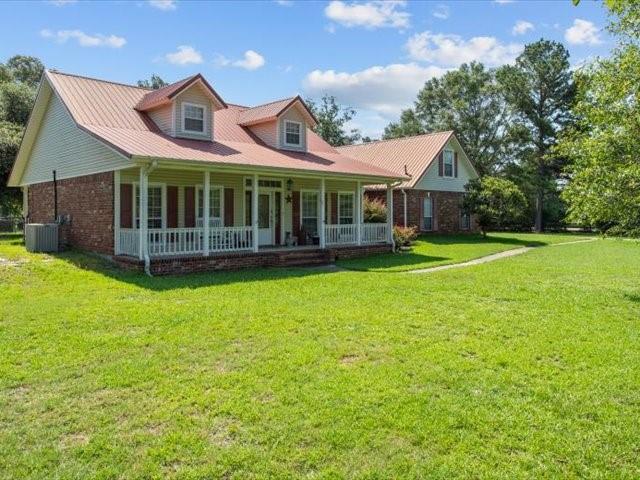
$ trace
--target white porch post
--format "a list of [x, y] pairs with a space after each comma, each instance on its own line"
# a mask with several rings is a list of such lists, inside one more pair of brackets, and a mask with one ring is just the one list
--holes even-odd
[[319, 243], [320, 248], [325, 248], [326, 244], [326, 226], [325, 203], [325, 193], [326, 187], [324, 178], [321, 178], [319, 206], [320, 206], [320, 215], [319, 238]]
[[387, 212], [388, 234], [388, 239], [389, 243], [393, 244], [393, 189], [391, 185], [387, 183]]
[[258, 188], [259, 190], [258, 181], [258, 175], [254, 173], [252, 183], [252, 227], [253, 247], [253, 251], [257, 254], [259, 245], [258, 238], [259, 233], [258, 230]]
[[141, 165], [140, 169], [139, 184], [139, 209], [138, 213], [139, 221], [139, 259], [144, 260], [147, 249], [148, 225], [148, 174], [147, 167]]
[[120, 188], [121, 175], [120, 177], [120, 171], [116, 170], [114, 173], [113, 192], [114, 200], [114, 255], [120, 255], [120, 233], [121, 217], [120, 219], [121, 211]]
[[204, 175], [203, 200], [203, 255], [208, 257], [209, 253], [209, 243], [210, 221], [210, 172], [205, 170]]
[[362, 225], [363, 221], [362, 196], [362, 189], [361, 182], [358, 180], [356, 190], [356, 216], [356, 242], [359, 247], [362, 243]]

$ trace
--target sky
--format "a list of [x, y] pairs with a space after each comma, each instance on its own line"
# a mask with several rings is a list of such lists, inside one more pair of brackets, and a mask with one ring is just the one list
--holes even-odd
[[606, 31], [607, 14], [600, 2], [582, 1], [576, 8], [570, 0], [541, 1], [508, 0], [442, 1], [303, 1], [295, 0], [215, 2], [170, 0], [107, 1], [53, 0], [52, 1], [0, 2], [0, 63], [16, 54], [38, 56], [47, 67], [66, 72], [131, 84], [154, 73], [170, 83], [200, 71], [226, 102], [251, 106], [299, 94], [306, 98], [318, 99], [324, 94], [334, 95], [341, 104], [354, 108], [357, 113], [350, 126], [373, 138], [379, 138], [388, 122], [397, 120], [402, 109], [411, 106], [424, 82], [473, 59], [493, 67], [513, 62], [526, 44], [542, 38], [561, 41], [569, 50], [573, 67], [609, 52], [614, 43]]

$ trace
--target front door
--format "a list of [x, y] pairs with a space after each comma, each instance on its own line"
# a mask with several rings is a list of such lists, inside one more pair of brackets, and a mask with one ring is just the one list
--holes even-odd
[[272, 193], [260, 193], [258, 196], [258, 225], [259, 231], [258, 233], [259, 245], [271, 245], [274, 243], [273, 238], [273, 203], [272, 199], [273, 195]]

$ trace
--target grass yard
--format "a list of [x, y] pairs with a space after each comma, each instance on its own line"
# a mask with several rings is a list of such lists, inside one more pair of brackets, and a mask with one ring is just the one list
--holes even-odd
[[[535, 249], [523, 255], [472, 267], [419, 275], [319, 269], [269, 269], [154, 279], [113, 269], [96, 258], [72, 252], [55, 256], [26, 254], [18, 237], [4, 237], [0, 245], [0, 478], [368, 478], [639, 478], [640, 466], [640, 243], [608, 240]], [[479, 244], [444, 244], [426, 249], [424, 255], [457, 259], [480, 252]], [[535, 241], [558, 242], [559, 236], [543, 236]]]

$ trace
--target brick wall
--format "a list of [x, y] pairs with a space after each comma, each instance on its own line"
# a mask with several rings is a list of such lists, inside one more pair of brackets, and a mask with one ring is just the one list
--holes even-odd
[[[415, 226], [420, 229], [422, 221], [422, 211], [424, 198], [429, 194], [433, 200], [435, 211], [434, 232], [449, 233], [461, 232], [460, 225], [460, 205], [463, 193], [459, 192], [424, 191], [426, 190], [406, 189], [407, 201], [407, 226]], [[394, 190], [393, 204], [394, 224], [404, 226], [404, 196], [400, 190]], [[386, 204], [386, 190], [376, 190], [374, 191], [366, 191], [366, 196], [372, 199], [378, 199]], [[473, 218], [470, 231], [477, 231], [477, 226]]]
[[[60, 227], [62, 245], [73, 246], [82, 249], [105, 254], [112, 254], [114, 234], [113, 229], [114, 214], [113, 209], [113, 172], [98, 174], [61, 180], [57, 181], [58, 203], [58, 215], [69, 216], [69, 222]], [[54, 195], [53, 182], [46, 182], [28, 186], [28, 221], [32, 223], [50, 223], [54, 221]]]

